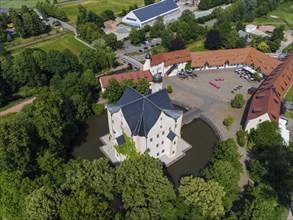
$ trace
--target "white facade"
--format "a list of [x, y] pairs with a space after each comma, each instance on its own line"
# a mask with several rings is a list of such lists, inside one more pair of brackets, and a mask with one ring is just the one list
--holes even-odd
[[142, 23], [132, 11], [130, 12], [125, 16], [122, 18], [122, 22], [126, 23], [131, 26], [141, 27], [142, 25]]
[[283, 118], [279, 118], [279, 130], [282, 137], [284, 141], [284, 144], [287, 146], [289, 146], [290, 135], [290, 131], [287, 128], [288, 121], [287, 120]]
[[271, 120], [268, 114], [266, 113], [254, 119], [248, 120], [245, 127], [245, 131], [251, 132], [249, 131], [253, 128], [255, 129], [259, 126], [257, 125], [265, 121], [271, 121]]
[[[111, 140], [110, 141], [113, 148], [117, 143], [116, 139], [124, 133], [132, 139], [135, 144], [136, 149], [138, 153], [144, 153], [149, 148], [149, 155], [155, 158], [159, 158], [165, 155], [170, 158], [176, 155], [177, 149], [180, 142], [181, 137], [182, 115], [176, 120], [171, 117], [167, 115], [162, 111], [160, 116], [157, 122], [156, 122], [148, 133], [147, 137], [141, 136], [132, 136], [131, 131], [125, 119], [121, 109], [117, 112], [112, 114], [108, 111], [108, 120], [110, 136]], [[120, 161], [124, 160], [126, 157], [116, 152], [115, 153], [116, 158]], [[174, 132], [176, 135], [172, 141], [167, 137], [170, 131]]]

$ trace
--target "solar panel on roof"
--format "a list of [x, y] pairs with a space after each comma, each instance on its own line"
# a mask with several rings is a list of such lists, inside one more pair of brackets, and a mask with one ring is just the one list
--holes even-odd
[[161, 2], [150, 5], [147, 6], [139, 9], [134, 10], [133, 12], [140, 21], [143, 22], [145, 21], [161, 15], [177, 8], [179, 9], [179, 8], [176, 3], [172, 0], [164, 0], [166, 1], [161, 1]]

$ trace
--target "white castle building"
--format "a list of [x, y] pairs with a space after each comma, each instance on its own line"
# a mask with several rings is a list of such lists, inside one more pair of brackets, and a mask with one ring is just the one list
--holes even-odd
[[128, 87], [123, 94], [117, 104], [107, 104], [107, 109], [109, 129], [109, 136], [101, 138], [105, 145], [101, 149], [106, 156], [113, 162], [119, 162], [124, 160], [126, 156], [117, 152], [115, 148], [119, 147], [126, 143], [124, 136], [124, 134], [131, 138], [135, 146], [137, 152], [141, 154], [147, 151], [149, 155], [155, 158], [158, 158], [167, 165], [170, 165], [185, 155], [185, 151], [191, 148], [191, 147], [188, 143], [181, 139], [181, 131], [183, 112], [175, 109], [167, 93], [166, 89], [161, 89], [162, 81], [160, 74], [154, 75], [154, 80], [151, 87], [153, 93], [146, 95], [142, 95], [132, 88]]

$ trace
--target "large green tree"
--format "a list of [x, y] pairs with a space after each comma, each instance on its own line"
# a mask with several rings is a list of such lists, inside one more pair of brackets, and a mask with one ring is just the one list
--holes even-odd
[[223, 187], [216, 182], [212, 181], [206, 181], [201, 178], [195, 178], [191, 176], [187, 176], [182, 178], [180, 182], [179, 191], [180, 195], [184, 200], [186, 204], [194, 208], [205, 218], [218, 218], [224, 215], [224, 208], [222, 202], [222, 200], [226, 193], [225, 192]]
[[163, 174], [163, 168], [160, 161], [151, 157], [147, 154], [142, 154], [144, 155], [123, 161], [116, 169], [116, 189], [121, 197], [123, 203], [123, 207], [126, 212], [127, 219], [137, 219], [138, 216], [141, 219], [167, 219], [174, 218], [176, 215], [173, 204], [176, 197], [172, 185]]

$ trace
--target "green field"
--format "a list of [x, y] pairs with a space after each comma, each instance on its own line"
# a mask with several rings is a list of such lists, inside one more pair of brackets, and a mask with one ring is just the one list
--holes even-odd
[[285, 29], [288, 30], [293, 29], [293, 5], [292, 0], [291, 2], [283, 3], [278, 7], [278, 9], [271, 12], [267, 15], [265, 16], [260, 18], [256, 18], [253, 23], [257, 25], [271, 25], [276, 26], [285, 25]]
[[142, 6], [144, 2], [144, 0], [97, 0], [83, 0], [80, 2], [62, 6], [59, 6], [63, 9], [70, 20], [69, 24], [70, 23], [75, 25], [77, 17], [78, 11], [78, 7], [79, 5], [83, 5], [87, 10], [91, 10], [98, 14], [106, 10], [112, 10], [116, 13], [120, 13], [123, 9], [127, 9], [135, 4], [139, 5], [137, 6]]
[[287, 94], [285, 98], [286, 98], [286, 100], [293, 102], [293, 87], [291, 84], [291, 87]]
[[207, 51], [206, 47], [205, 49], [204, 46], [204, 40], [200, 40], [196, 41], [192, 43], [187, 45], [187, 48], [191, 50], [190, 51], [194, 52], [199, 51]]
[[[61, 51], [65, 49], [66, 48], [73, 52], [75, 55], [79, 56], [80, 52], [85, 49], [88, 49], [88, 47], [83, 44], [75, 39], [73, 33], [66, 33], [66, 34], [59, 36], [53, 39], [52, 39], [39, 43], [26, 47], [27, 48], [40, 48], [44, 50], [45, 51], [49, 51], [47, 50], [53, 49]], [[14, 56], [26, 48], [22, 48], [20, 49], [19, 49], [12, 51], [12, 53]]]
[[[15, 9], [21, 8], [22, 5], [26, 5], [28, 7], [35, 7], [36, 3], [39, 1], [46, 1], [44, 0], [0, 0], [0, 8], [7, 8], [5, 9], [12, 8], [17, 8]], [[69, 1], [67, 0], [57, 0], [58, 3], [63, 2]], [[53, 0], [51, 0], [52, 3]]]

